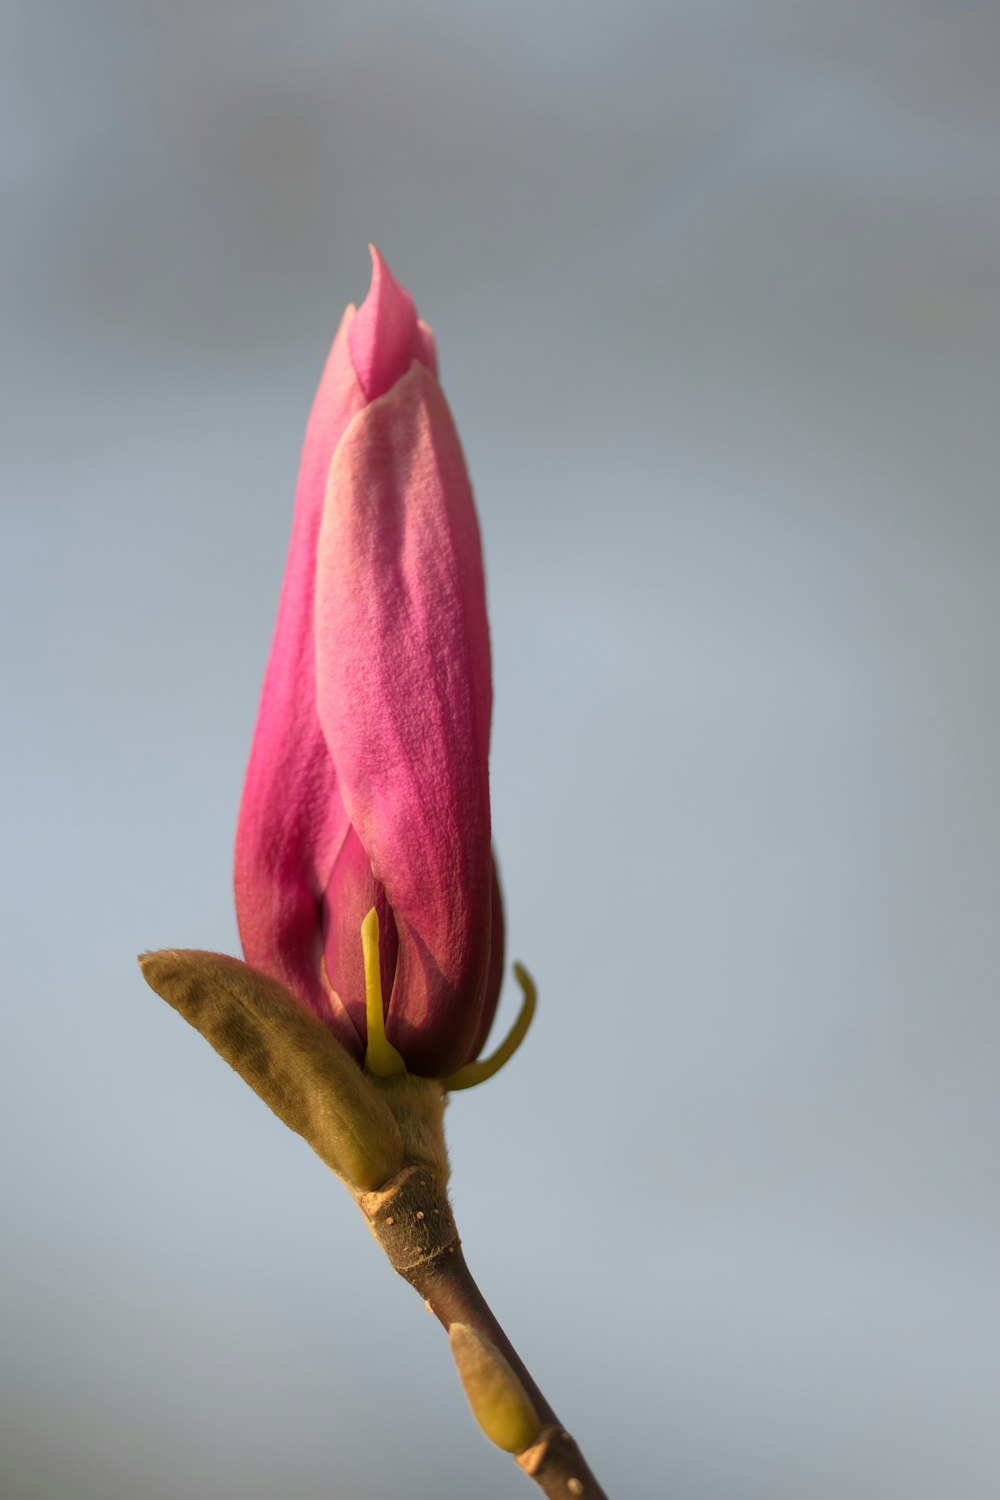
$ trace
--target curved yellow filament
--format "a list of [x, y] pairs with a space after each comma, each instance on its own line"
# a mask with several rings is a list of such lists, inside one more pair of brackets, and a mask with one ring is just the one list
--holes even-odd
[[501, 1045], [490, 1057], [470, 1062], [442, 1081], [443, 1087], [450, 1092], [475, 1086], [494, 1076], [514, 1054], [525, 1037], [535, 1013], [537, 1001], [537, 989], [530, 975], [518, 962], [512, 968], [523, 993], [521, 1009], [511, 1030]]
[[385, 1033], [379, 946], [379, 923], [376, 909], [372, 907], [362, 921], [361, 928], [366, 996], [367, 1042], [365, 1065], [368, 1071], [378, 1077], [389, 1077], [406, 1071], [404, 1060], [398, 1051], [388, 1040]]

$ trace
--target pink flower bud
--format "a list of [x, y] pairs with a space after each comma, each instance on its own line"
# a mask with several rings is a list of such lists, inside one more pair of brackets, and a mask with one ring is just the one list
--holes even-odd
[[491, 712], [491, 672], [479, 530], [459, 440], [437, 376], [433, 337], [373, 246], [372, 286], [360, 310], [347, 309], [327, 361], [306, 432], [287, 566], [238, 823], [235, 876], [238, 921], [247, 961], [286, 985], [362, 1061], [367, 1041], [365, 977], [360, 929], [368, 910], [377, 909], [386, 1035], [413, 1073], [442, 1079], [478, 1055], [494, 1015], [502, 970], [503, 922], [491, 850], [487, 760]]

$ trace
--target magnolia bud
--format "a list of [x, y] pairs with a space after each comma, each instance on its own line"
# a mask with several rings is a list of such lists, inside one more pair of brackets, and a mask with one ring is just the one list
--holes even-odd
[[542, 1424], [520, 1381], [505, 1358], [484, 1335], [467, 1325], [456, 1321], [449, 1327], [449, 1341], [458, 1372], [475, 1418], [487, 1438], [504, 1451], [517, 1454], [530, 1446], [541, 1430]]

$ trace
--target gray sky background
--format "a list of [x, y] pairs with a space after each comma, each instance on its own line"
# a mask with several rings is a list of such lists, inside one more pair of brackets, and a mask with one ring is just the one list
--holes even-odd
[[458, 1214], [473, 1271], [613, 1496], [657, 1500], [992, 1500], [1000, 1490], [1000, 1087], [1000, 657], [997, 355], [1000, 350], [1000, 17], [992, 4], [891, 0], [505, 4], [22, 0], [2, 6], [3, 352], [2, 531], [4, 924], [4, 1264], [0, 1297], [0, 1488], [9, 1500], [310, 1500], [527, 1494], [527, 1484], [474, 1430], [438, 1329], [382, 1262], [347, 1194], [141, 980], [133, 956], [147, 946], [237, 947], [229, 874], [236, 811], [281, 575], [302, 426], [342, 305], [365, 295], [372, 238], [432, 324], [481, 508], [495, 657], [494, 817], [512, 949], [537, 974], [542, 1004], [533, 1037], [506, 1073], [448, 1110]]

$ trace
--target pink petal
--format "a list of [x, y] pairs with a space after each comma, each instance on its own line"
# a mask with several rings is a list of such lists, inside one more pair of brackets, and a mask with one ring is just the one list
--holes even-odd
[[418, 351], [414, 357], [423, 364], [437, 377], [438, 373], [438, 365], [435, 335], [429, 325], [418, 319], [417, 328], [417, 339]]
[[491, 702], [490, 662], [479, 532], [459, 441], [443, 393], [428, 370], [416, 362], [385, 396], [365, 408], [348, 427], [334, 456], [318, 546], [315, 626], [318, 710], [346, 810], [395, 914], [400, 949], [387, 1017], [387, 1033], [416, 1073], [442, 1077], [466, 1061], [481, 1027], [490, 955], [492, 880], [487, 764]]
[[317, 540], [331, 457], [346, 427], [366, 402], [350, 357], [349, 340], [354, 310], [348, 307], [328, 358], [307, 427], [298, 484], [291, 540], [271, 653], [265, 678], [238, 823], [235, 868], [237, 914], [246, 960], [284, 984], [318, 1015], [334, 1026], [340, 1039], [360, 1056], [360, 1042], [345, 1013], [330, 998], [322, 981], [319, 903], [349, 824], [316, 710], [313, 617]]
[[471, 1061], [478, 1057], [486, 1042], [496, 1013], [503, 977], [505, 949], [505, 923], [503, 906], [495, 860], [492, 860], [491, 902], [491, 938], [489, 964], [481, 1016], [478, 1027], [471, 1042], [468, 1057], [462, 1061]]
[[415, 358], [436, 372], [436, 359], [433, 336], [429, 328], [418, 321], [413, 300], [408, 292], [396, 282], [376, 247], [371, 244], [372, 276], [370, 290], [352, 325], [349, 338], [351, 357], [360, 384], [369, 402], [385, 393], [406, 373]]

